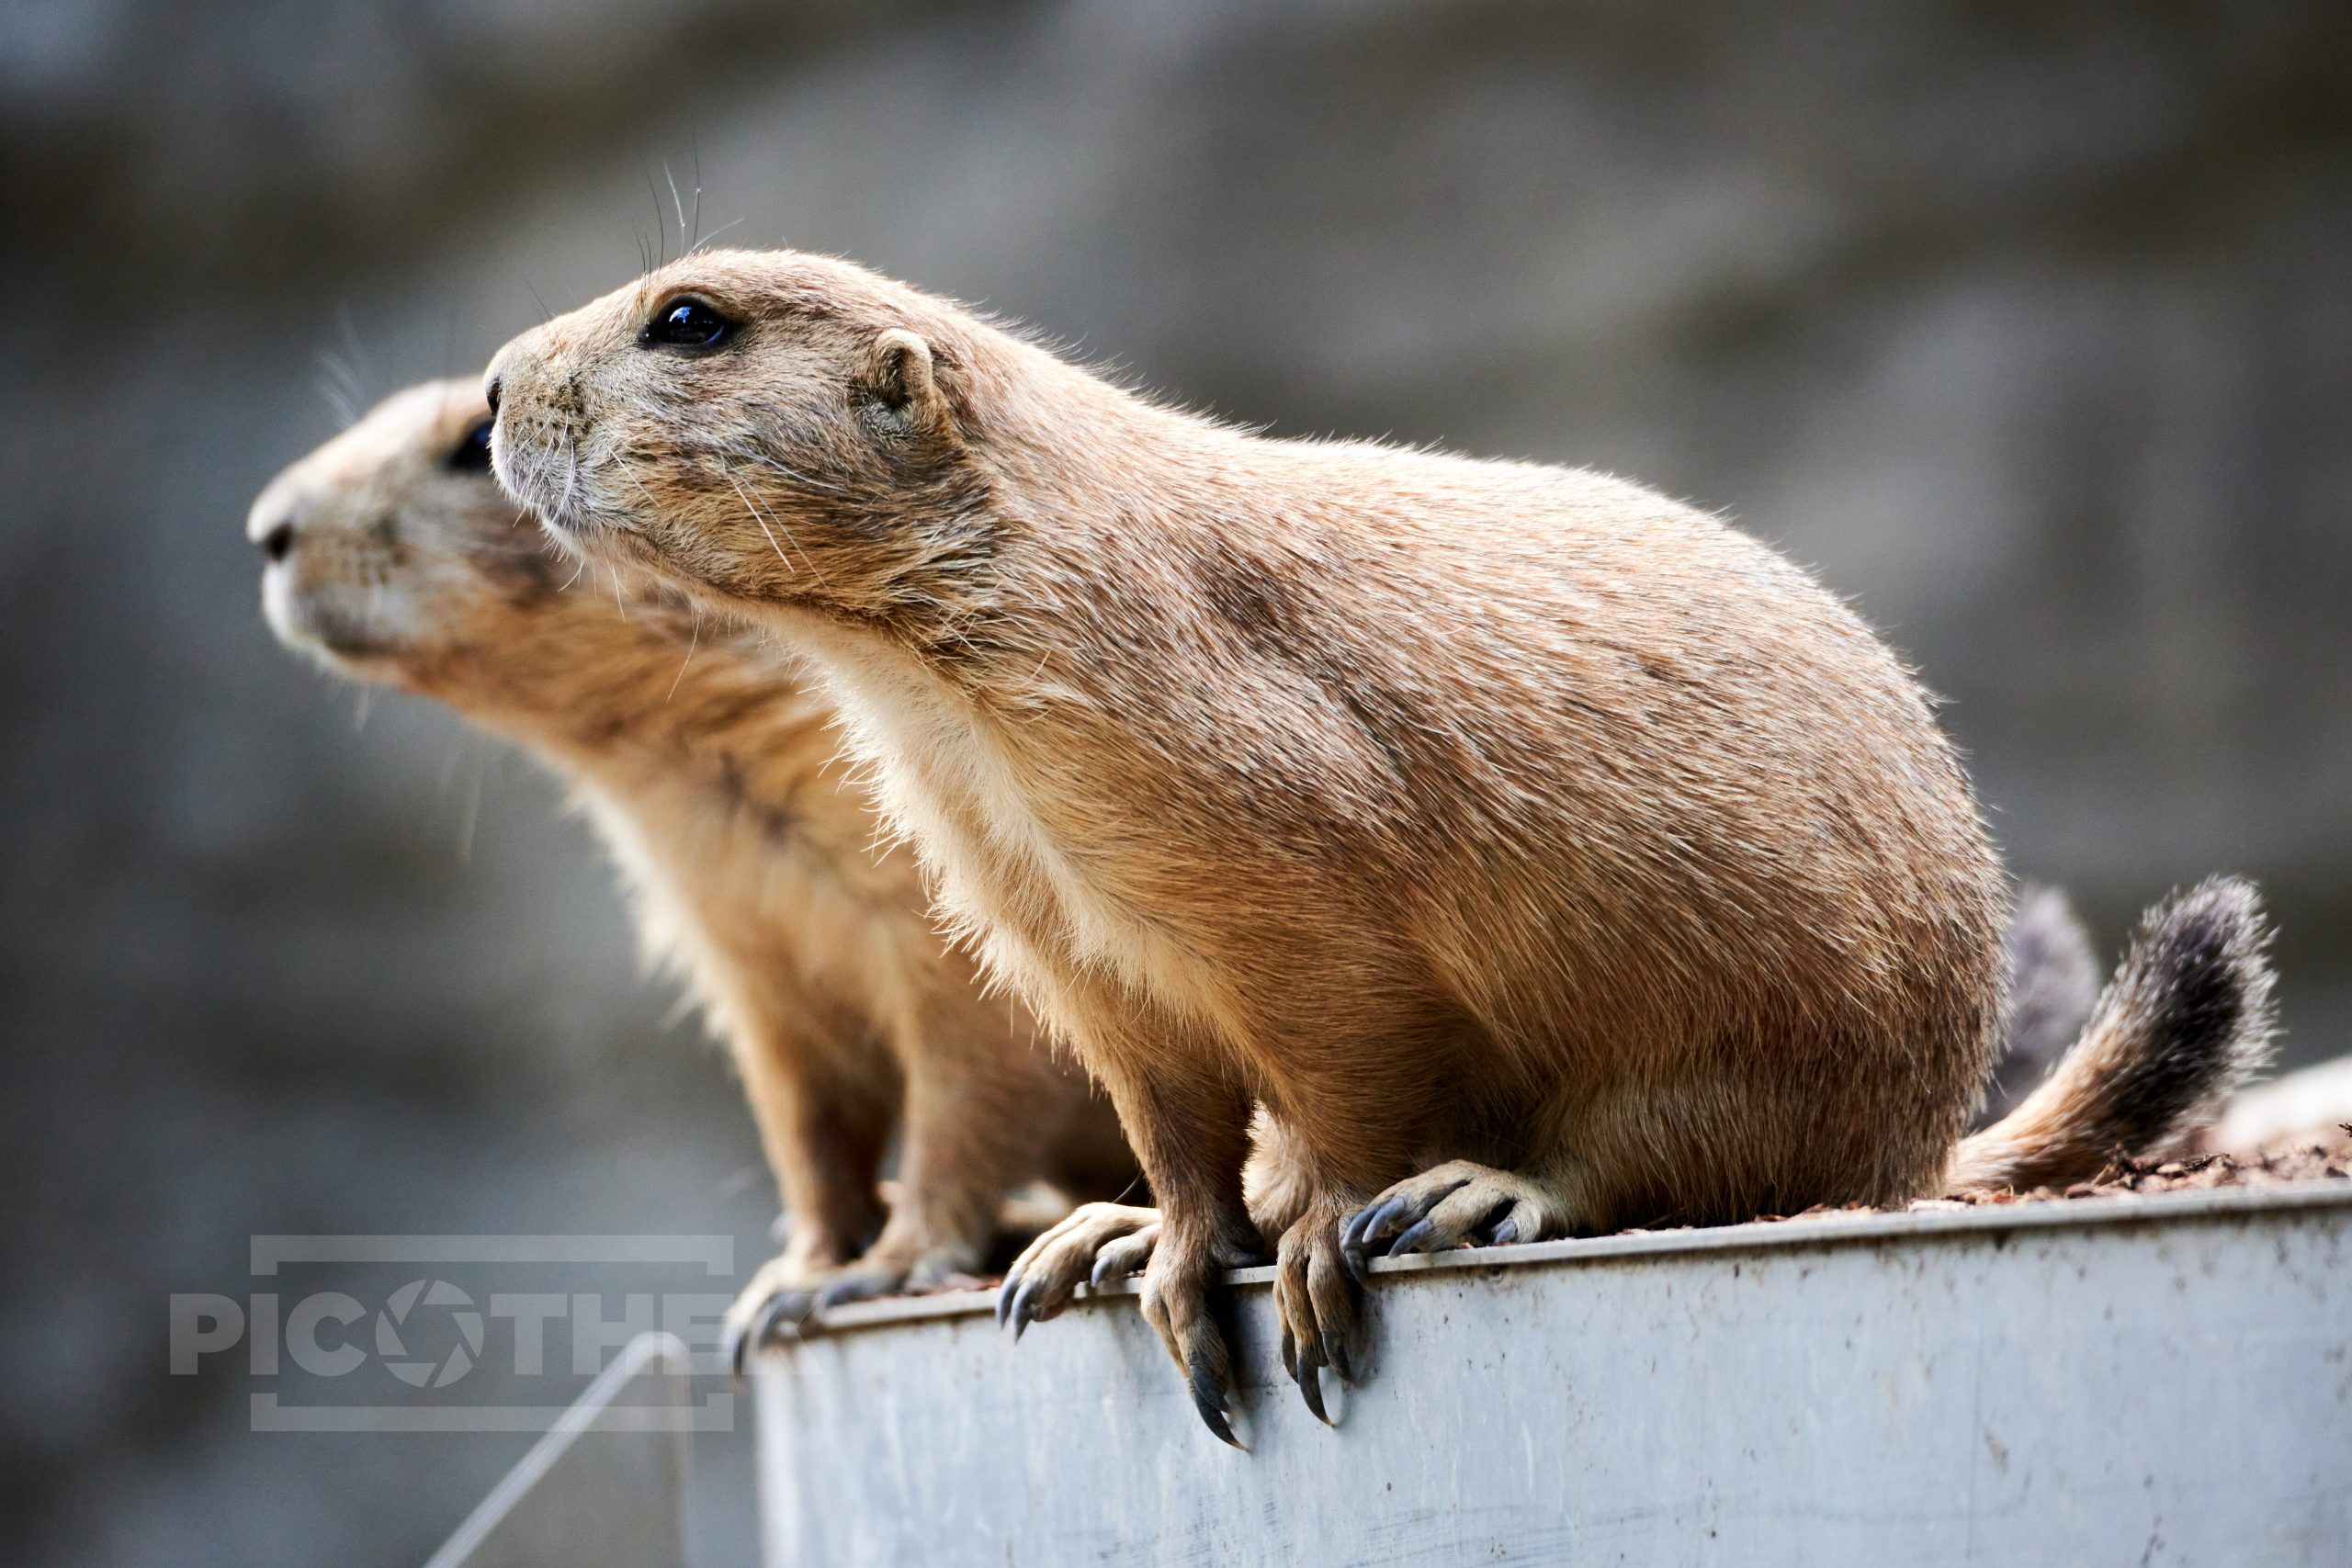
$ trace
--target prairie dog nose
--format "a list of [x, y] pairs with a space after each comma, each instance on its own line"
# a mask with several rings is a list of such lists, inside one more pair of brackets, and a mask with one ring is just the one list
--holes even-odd
[[298, 490], [281, 480], [264, 492], [250, 510], [245, 529], [249, 539], [272, 564], [284, 561], [293, 550], [309, 509]]
[[527, 403], [541, 388], [548, 369], [541, 336], [544, 329], [536, 329], [504, 344], [492, 356], [483, 371], [482, 392], [493, 421], [502, 414], [506, 391], [516, 389]]

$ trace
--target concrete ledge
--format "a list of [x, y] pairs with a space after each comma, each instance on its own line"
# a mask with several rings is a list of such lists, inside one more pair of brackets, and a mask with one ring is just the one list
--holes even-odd
[[1118, 1287], [1033, 1330], [1017, 1348], [995, 1330], [983, 1292], [864, 1304], [830, 1313], [817, 1334], [757, 1366], [767, 1556], [775, 1565], [1215, 1562], [2315, 1563], [2352, 1562], [2352, 1182], [1800, 1220], [1471, 1251], [1381, 1264], [1368, 1307], [1371, 1379], [1335, 1400], [1336, 1431], [1316, 1424], [1275, 1364], [1268, 1269], [1238, 1270], [1230, 1301], [1248, 1455], [1224, 1449], [1201, 1430], [1165, 1354]]

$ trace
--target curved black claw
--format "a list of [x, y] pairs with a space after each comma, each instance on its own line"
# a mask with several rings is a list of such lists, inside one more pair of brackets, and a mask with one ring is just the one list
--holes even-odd
[[[1461, 1233], [1440, 1225], [1433, 1211], [1391, 1243], [1387, 1252], [1394, 1258], [1419, 1252], [1438, 1250], [1453, 1244]], [[1466, 1232], [1471, 1236], [1485, 1235], [1493, 1240], [1494, 1233], [1509, 1224], [1511, 1236], [1517, 1237], [1517, 1224], [1507, 1217], [1518, 1201], [1511, 1196], [1499, 1197]]]
[[1345, 1266], [1359, 1284], [1369, 1284], [1369, 1257], [1383, 1254], [1394, 1256], [1411, 1249], [1401, 1245], [1406, 1237], [1416, 1237], [1419, 1224], [1442, 1199], [1469, 1183], [1464, 1179], [1392, 1195], [1369, 1206], [1351, 1218], [1341, 1232], [1341, 1252]]
[[759, 1347], [788, 1337], [787, 1329], [797, 1325], [813, 1305], [806, 1292], [784, 1290], [769, 1299], [746, 1327], [730, 1327], [725, 1348], [735, 1378], [741, 1379], [744, 1374], [751, 1353]]
[[815, 1293], [811, 1305], [817, 1310], [864, 1301], [888, 1294], [899, 1289], [903, 1281], [894, 1273], [850, 1271], [836, 1276]]
[[1009, 1321], [1012, 1305], [1021, 1284], [1021, 1275], [1016, 1271], [1010, 1271], [1001, 1284], [995, 1304], [995, 1319], [998, 1328], [1002, 1329]]
[[1325, 1354], [1312, 1343], [1299, 1348], [1292, 1359], [1294, 1378], [1307, 1407], [1317, 1419], [1328, 1427], [1332, 1425], [1326, 1410], [1320, 1379], [1320, 1370], [1326, 1361]]
[[1156, 1244], [1156, 1233], [1145, 1232], [1114, 1239], [1104, 1244], [1098, 1253], [1089, 1276], [1089, 1285], [1098, 1289], [1114, 1280], [1139, 1273], [1148, 1266]]
[[1043, 1277], [1035, 1275], [1020, 1279], [1017, 1288], [1013, 1280], [1008, 1279], [999, 1299], [999, 1321], [1001, 1326], [1009, 1322], [1017, 1344], [1030, 1323], [1043, 1320], [1036, 1311], [1046, 1283]]
[[1348, 1353], [1344, 1336], [1325, 1332], [1320, 1335], [1322, 1355], [1326, 1362], [1344, 1382], [1352, 1384], [1357, 1381], [1352, 1362]]
[[1234, 1448], [1247, 1451], [1235, 1436], [1225, 1411], [1225, 1392], [1222, 1380], [1208, 1356], [1195, 1353], [1188, 1371], [1188, 1386], [1197, 1413], [1213, 1435]]
[[1406, 1201], [1400, 1197], [1392, 1197], [1368, 1205], [1349, 1218], [1341, 1231], [1341, 1251], [1344, 1266], [1359, 1284], [1369, 1284], [1367, 1248], [1368, 1240], [1376, 1226], [1383, 1225]]
[[725, 1329], [721, 1349], [729, 1367], [731, 1377], [739, 1382], [745, 1374], [751, 1336], [741, 1325], [729, 1324]]

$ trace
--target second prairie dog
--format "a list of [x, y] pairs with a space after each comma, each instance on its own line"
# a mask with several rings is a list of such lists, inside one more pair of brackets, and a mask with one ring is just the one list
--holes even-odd
[[[1209, 1426], [1227, 1438], [1230, 1362], [1205, 1301], [1214, 1274], [1272, 1244], [1284, 1357], [1319, 1413], [1318, 1367], [1349, 1371], [1350, 1253], [1739, 1218], [1824, 1202], [1900, 1202], [1957, 1180], [1986, 1185], [2071, 1171], [2089, 1142], [2172, 1134], [2259, 1043], [2258, 924], [2243, 885], [2210, 885], [2158, 926], [2077, 1050], [2011, 1119], [1962, 1143], [1997, 1029], [2005, 884], [1962, 772], [1912, 677], [1849, 610], [1769, 548], [1697, 512], [1605, 475], [1354, 444], [1265, 440], [1149, 402], [945, 301], [826, 257], [719, 252], [685, 258], [515, 340], [492, 363], [496, 470], [567, 544], [757, 617], [812, 657], [952, 915], [1106, 1084], [1160, 1204], [1142, 1297]], [[1132, 1263], [1148, 1214], [1096, 1208], [1040, 1240], [1007, 1295], [1014, 1317], [1049, 1315], [1091, 1266]], [[2199, 1014], [2165, 1012], [2175, 970], [2212, 977]]]
[[[873, 807], [836, 758], [831, 712], [763, 636], [715, 625], [673, 600], [616, 604], [614, 592], [549, 554], [541, 534], [489, 480], [485, 405], [476, 382], [442, 382], [405, 390], [279, 477], [254, 504], [249, 531], [268, 555], [265, 608], [278, 635], [344, 673], [440, 698], [487, 728], [528, 744], [569, 780], [631, 884], [646, 950], [681, 974], [735, 1058], [790, 1221], [786, 1249], [752, 1280], [729, 1322], [735, 1338], [822, 1303], [928, 1283], [980, 1268], [1007, 1191], [1039, 1177], [1078, 1198], [1117, 1196], [1135, 1173], [1110, 1111], [1072, 1066], [1051, 1059], [1024, 1009], [981, 993], [969, 961], [947, 949], [933, 928], [910, 856], [879, 854]], [[901, 1140], [896, 1197], [886, 1208], [876, 1178], [891, 1140]]]

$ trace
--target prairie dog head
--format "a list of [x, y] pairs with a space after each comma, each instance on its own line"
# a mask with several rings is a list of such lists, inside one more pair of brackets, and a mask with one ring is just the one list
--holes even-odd
[[884, 623], [940, 609], [989, 556], [993, 526], [982, 506], [987, 486], [970, 455], [972, 350], [984, 329], [938, 301], [845, 263], [793, 253], [715, 252], [691, 255], [513, 341], [493, 360], [486, 384], [495, 420], [492, 457], [498, 477], [570, 548], [645, 568], [728, 603], [794, 606]]
[[554, 550], [534, 519], [501, 491], [490, 472], [490, 410], [477, 382], [451, 380], [416, 386], [390, 397], [356, 423], [283, 471], [264, 491], [249, 512], [246, 534], [264, 554], [264, 615], [278, 638], [343, 674], [424, 693], [474, 712], [563, 712], [618, 669], [650, 659], [674, 667], [673, 641], [687, 635], [681, 616], [652, 603], [616, 604], [609, 578], [587, 573]]

